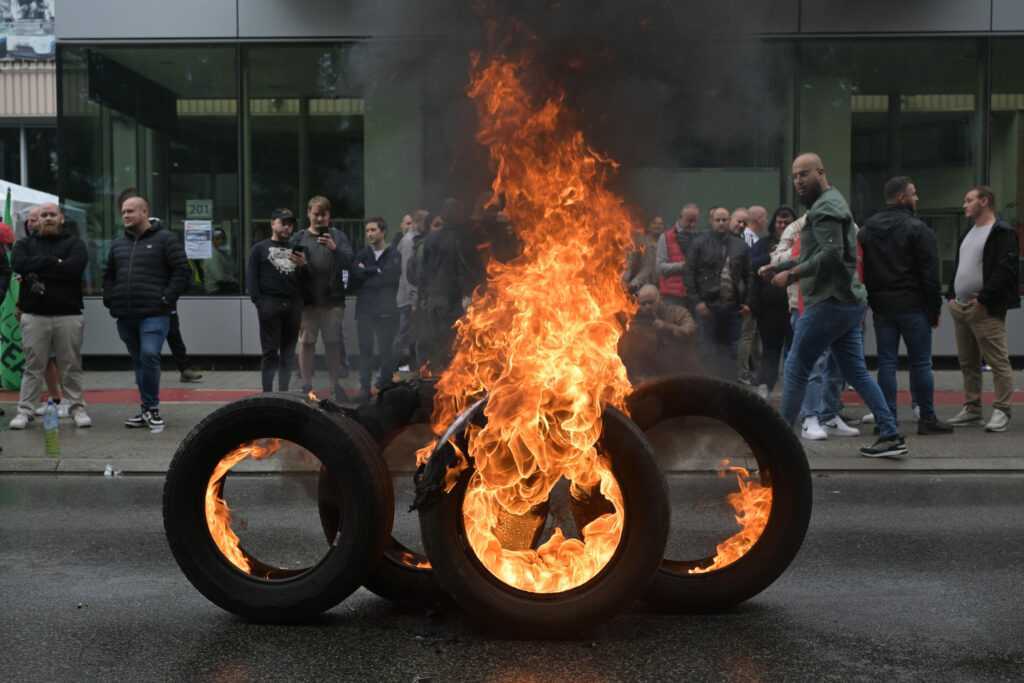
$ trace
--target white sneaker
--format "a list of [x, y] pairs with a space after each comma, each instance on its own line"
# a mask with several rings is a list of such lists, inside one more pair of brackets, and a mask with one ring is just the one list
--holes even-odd
[[801, 436], [805, 440], [826, 440], [828, 437], [827, 433], [823, 430], [819, 424], [817, 416], [809, 416], [803, 422]]
[[76, 411], [73, 418], [76, 427], [83, 428], [87, 428], [92, 426], [92, 421], [84, 409]]
[[828, 436], [860, 436], [859, 430], [846, 424], [840, 416], [835, 416], [830, 420], [825, 422], [820, 425]]
[[1009, 426], [1010, 416], [999, 409], [994, 409], [990, 421], [986, 424], [985, 429], [988, 432], [1002, 432], [1007, 430]]
[[861, 418], [861, 422], [865, 424], [870, 424], [875, 423], [875, 419], [873, 413], [867, 413]]
[[760, 384], [757, 388], [757, 392], [760, 397], [766, 400], [770, 399], [769, 398], [769, 393], [770, 393], [766, 384]]
[[[69, 410], [68, 403], [64, 401], [56, 404], [59, 418], [69, 418]], [[34, 411], [37, 416], [43, 416], [47, 405], [47, 403], [43, 403]]]
[[11, 429], [18, 430], [25, 429], [32, 418], [30, 415], [20, 412], [9, 422], [9, 428]]

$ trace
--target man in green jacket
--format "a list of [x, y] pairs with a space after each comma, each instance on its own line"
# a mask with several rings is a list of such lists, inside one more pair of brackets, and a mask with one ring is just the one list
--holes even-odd
[[881, 436], [874, 445], [860, 448], [861, 455], [868, 457], [898, 456], [907, 453], [905, 441], [878, 385], [868, 371], [864, 360], [862, 323], [866, 308], [866, 291], [858, 276], [856, 228], [850, 211], [840, 192], [829, 185], [820, 157], [812, 152], [798, 156], [793, 162], [792, 177], [797, 194], [809, 209], [806, 222], [800, 233], [800, 249], [798, 258], [764, 266], [758, 272], [777, 287], [785, 287], [799, 280], [804, 309], [795, 327], [792, 347], [786, 361], [781, 413], [792, 426], [796, 424], [806, 388], [808, 376], [816, 361], [827, 348], [831, 350], [845, 378], [863, 399], [876, 418]]

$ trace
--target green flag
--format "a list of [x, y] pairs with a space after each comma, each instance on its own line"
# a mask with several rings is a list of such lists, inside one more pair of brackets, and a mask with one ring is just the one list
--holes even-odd
[[[0, 304], [0, 386], [12, 390], [20, 390], [22, 373], [24, 361], [21, 332], [20, 327], [14, 313], [20, 287], [19, 280], [12, 279], [9, 289], [4, 299]], [[4, 212], [4, 222], [14, 228], [11, 213], [11, 191], [8, 187]], [[10, 259], [9, 253], [2, 257]]]

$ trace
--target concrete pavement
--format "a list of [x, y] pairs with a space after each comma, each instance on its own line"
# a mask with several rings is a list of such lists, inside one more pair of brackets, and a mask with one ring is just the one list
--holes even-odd
[[[259, 392], [258, 371], [206, 371], [199, 383], [181, 383], [177, 372], [163, 372], [161, 413], [167, 424], [161, 433], [123, 427], [123, 421], [140, 410], [131, 371], [87, 371], [85, 379], [88, 408], [94, 427], [78, 430], [69, 419], [61, 420], [61, 456], [55, 459], [45, 455], [41, 418], [35, 419], [25, 431], [9, 430], [7, 426], [16, 411], [17, 392], [0, 391], [0, 403], [8, 413], [0, 419], [0, 472], [103, 473], [107, 468], [124, 473], [164, 473], [180, 442], [201, 419], [229, 401]], [[1024, 471], [1024, 444], [1015, 430], [1024, 430], [1024, 422], [1011, 424], [1010, 432], [989, 435], [981, 428], [965, 428], [947, 436], [918, 436], [911, 415], [909, 393], [900, 391], [900, 430], [907, 435], [909, 454], [902, 459], [870, 459], [859, 456], [856, 449], [875, 440], [870, 425], [861, 426], [862, 437], [834, 437], [826, 441], [803, 441], [813, 471]], [[963, 399], [960, 371], [936, 371], [936, 409], [940, 418], [949, 418], [958, 412]], [[394, 471], [412, 471], [412, 459], [408, 454], [388, 452], [389, 463]], [[846, 392], [847, 414], [858, 416], [866, 411], [854, 392]], [[686, 471], [687, 463], [667, 456], [663, 460], [668, 471]], [[319, 371], [314, 385], [319, 393], [327, 396], [329, 380]], [[342, 383], [354, 395], [359, 383], [354, 373]], [[985, 415], [990, 414], [991, 390], [985, 393]], [[899, 372], [900, 387], [908, 387], [907, 372]], [[1015, 394], [1015, 404], [1024, 404], [1024, 391]], [[1024, 421], [1024, 411], [1018, 408], [1013, 412]], [[986, 387], [991, 387], [991, 379], [986, 375]], [[772, 401], [778, 405], [778, 391]]]

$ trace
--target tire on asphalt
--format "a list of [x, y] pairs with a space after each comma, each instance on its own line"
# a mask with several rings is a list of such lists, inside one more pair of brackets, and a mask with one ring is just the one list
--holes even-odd
[[749, 551], [731, 563], [705, 573], [690, 574], [689, 569], [710, 565], [712, 557], [664, 559], [642, 600], [656, 610], [679, 613], [704, 613], [725, 610], [756, 595], [776, 580], [789, 565], [800, 548], [808, 526], [812, 503], [812, 484], [805, 452], [794, 431], [771, 405], [752, 392], [735, 384], [711, 377], [694, 375], [675, 375], [656, 379], [636, 387], [626, 401], [630, 415], [639, 428], [645, 432], [664, 420], [689, 416], [713, 418], [722, 421], [745, 441], [757, 462], [761, 485], [772, 487], [772, 503], [766, 527]]
[[[222, 407], [204, 419], [186, 436], [171, 463], [164, 486], [163, 507], [165, 531], [174, 557], [190, 582], [207, 598], [225, 610], [256, 621], [275, 623], [302, 621], [333, 607], [357, 589], [381, 558], [390, 535], [393, 512], [393, 491], [388, 471], [373, 441], [361, 426], [340, 414], [326, 412], [306, 398], [287, 394], [265, 394], [244, 398]], [[339, 493], [339, 514], [334, 526], [338, 529], [316, 566], [299, 570], [268, 567], [252, 557], [253, 575], [234, 566], [214, 543], [205, 518], [205, 494], [210, 477], [222, 457], [246, 442], [264, 438], [280, 438], [306, 449], [318, 459]]]
[[643, 593], [660, 564], [667, 540], [669, 517], [667, 486], [658, 460], [641, 432], [619, 411], [609, 406], [604, 410], [599, 449], [607, 456], [623, 496], [624, 521], [619, 544], [609, 562], [586, 583], [561, 593], [532, 593], [515, 588], [498, 579], [479, 560], [469, 544], [463, 523], [463, 500], [474, 469], [471, 465], [461, 472], [456, 485], [445, 494], [438, 486], [455, 454], [449, 443], [434, 453], [424, 474], [417, 503], [424, 546], [440, 586], [473, 618], [491, 630], [506, 635], [535, 638], [565, 637], [595, 628], [629, 607]]
[[[396, 603], [432, 607], [448, 602], [447, 595], [439, 586], [426, 556], [406, 546], [392, 535], [389, 539], [381, 560], [364, 582], [363, 586], [380, 597]], [[333, 538], [336, 532], [337, 509], [339, 493], [327, 471], [322, 468], [318, 481], [318, 501], [322, 525], [327, 539]], [[401, 434], [400, 430], [385, 435], [382, 442], [377, 442], [382, 453], [391, 442]], [[410, 425], [430, 424], [428, 420]], [[389, 483], [393, 484], [393, 480], [389, 474]], [[382, 455], [381, 461], [386, 463]]]

